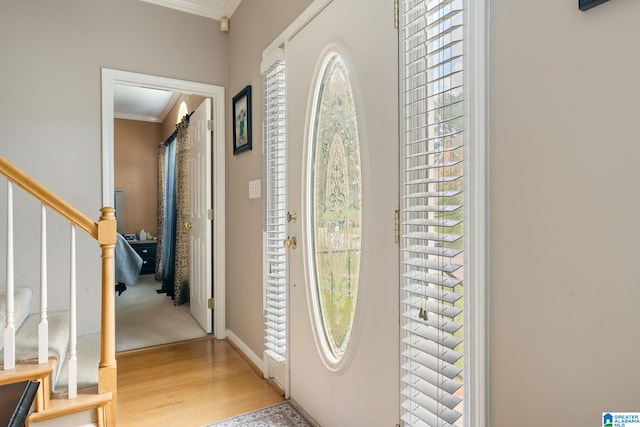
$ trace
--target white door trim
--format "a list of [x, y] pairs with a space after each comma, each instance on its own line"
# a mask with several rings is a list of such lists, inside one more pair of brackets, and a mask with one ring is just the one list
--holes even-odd
[[300, 31], [317, 15], [334, 0], [315, 0], [273, 41], [262, 53], [264, 67], [268, 64], [273, 62], [274, 56], [278, 55], [277, 51], [287, 42], [289, 41]]
[[225, 92], [223, 87], [206, 84], [103, 68], [102, 73], [102, 206], [109, 206], [113, 205], [114, 177], [114, 109], [113, 100], [114, 86], [118, 84], [142, 86], [152, 88], [169, 90], [187, 94], [199, 95], [212, 98], [213, 104], [213, 127], [214, 131], [212, 152], [214, 157], [213, 172], [213, 185], [214, 193], [213, 206], [215, 217], [213, 225], [214, 233], [213, 249], [214, 257], [213, 279], [214, 285], [213, 294], [215, 299], [214, 324], [214, 335], [219, 339], [226, 338], [226, 319], [225, 246], [225, 208], [225, 175]]
[[464, 370], [469, 376], [464, 398], [464, 419], [474, 426], [483, 427], [491, 425], [489, 399], [489, 355], [489, 286], [489, 235], [489, 118], [490, 112], [488, 100], [489, 82], [488, 44], [489, 34], [489, 0], [466, 2], [465, 41], [465, 54], [467, 63], [464, 67], [467, 80], [464, 85], [467, 89], [465, 108], [466, 125], [467, 151], [465, 155], [465, 162], [468, 166], [465, 193], [470, 197], [464, 208], [469, 210], [465, 215], [466, 226], [469, 231], [465, 238], [465, 252], [470, 259], [465, 265], [464, 283], [474, 283], [465, 292], [465, 320], [471, 327], [465, 330], [466, 353]]

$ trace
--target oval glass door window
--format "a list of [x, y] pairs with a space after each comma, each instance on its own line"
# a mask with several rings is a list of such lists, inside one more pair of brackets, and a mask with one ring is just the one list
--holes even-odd
[[325, 59], [317, 82], [313, 107], [310, 157], [308, 191], [309, 220], [308, 225], [311, 283], [316, 326], [325, 361], [334, 370], [340, 363], [350, 342], [357, 306], [361, 257], [362, 197], [362, 179], [360, 155], [359, 125], [350, 74], [341, 56], [332, 51]]

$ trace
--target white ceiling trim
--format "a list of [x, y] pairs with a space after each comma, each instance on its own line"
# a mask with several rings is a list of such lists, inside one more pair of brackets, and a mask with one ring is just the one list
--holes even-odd
[[142, 115], [114, 112], [114, 118], [119, 119], [121, 119], [139, 121], [155, 123], [162, 123], [162, 120], [159, 119], [155, 117]]
[[142, 1], [170, 8], [216, 20], [219, 20], [223, 17], [231, 17], [238, 6], [241, 0], [218, 0], [214, 1], [210, 0], [142, 0]]

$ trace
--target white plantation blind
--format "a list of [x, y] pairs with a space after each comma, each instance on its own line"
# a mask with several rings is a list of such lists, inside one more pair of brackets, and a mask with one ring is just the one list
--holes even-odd
[[265, 317], [265, 353], [280, 364], [286, 360], [286, 289], [287, 257], [283, 243], [286, 238], [286, 149], [285, 126], [285, 70], [284, 61], [277, 60], [266, 70], [264, 83], [265, 91], [265, 177], [266, 181], [264, 239], [265, 266], [264, 277], [265, 299], [264, 303]]
[[464, 145], [463, 52], [463, 0], [403, 0], [401, 8], [401, 64], [403, 123], [401, 234], [402, 280], [401, 316], [402, 356], [402, 419], [405, 426], [463, 426], [464, 345], [463, 340], [464, 319], [463, 246], [464, 221], [463, 166]]

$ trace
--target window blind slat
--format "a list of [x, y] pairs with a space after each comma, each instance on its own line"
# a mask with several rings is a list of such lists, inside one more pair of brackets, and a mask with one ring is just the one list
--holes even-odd
[[[448, 325], [457, 330], [462, 325], [451, 322], [447, 322], [443, 321], [435, 316], [432, 317], [424, 323], [421, 323], [424, 321], [411, 320], [402, 327], [406, 331], [444, 346], [450, 349], [454, 349], [462, 342], [462, 338], [458, 338], [451, 334], [441, 333], [446, 332], [444, 328]], [[414, 309], [403, 312], [404, 318], [419, 319], [418, 310], [412, 310]], [[438, 330], [442, 327], [442, 331]]]
[[402, 261], [402, 263], [407, 269], [420, 268], [426, 268], [437, 269], [446, 273], [452, 273], [459, 269], [461, 265], [453, 263], [445, 263], [438, 261], [431, 260], [422, 258], [408, 258]]
[[[409, 407], [403, 403], [402, 406], [406, 412], [401, 416], [401, 420], [406, 424], [404, 425], [410, 425], [414, 427], [431, 427], [420, 419], [412, 414]], [[445, 427], [447, 426], [442, 426]]]
[[426, 299], [431, 299], [441, 301], [448, 303], [454, 303], [459, 300], [463, 296], [461, 294], [454, 292], [446, 292], [434, 287], [426, 286], [422, 283], [409, 283], [402, 288], [403, 291], [409, 294], [414, 294], [422, 297]]
[[415, 253], [425, 255], [443, 256], [444, 257], [452, 258], [462, 253], [462, 250], [451, 249], [449, 248], [437, 247], [421, 245], [413, 245], [405, 247], [405, 251], [409, 253]]
[[425, 178], [412, 180], [405, 183], [405, 185], [428, 184], [443, 184], [455, 181], [461, 178], [459, 176], [447, 176], [443, 177]]
[[432, 241], [452, 243], [458, 240], [463, 237], [461, 235], [449, 234], [442, 234], [416, 231], [404, 234], [403, 237], [406, 238], [421, 240], [427, 240]]
[[424, 299], [418, 296], [414, 295], [414, 296], [407, 298], [402, 301], [405, 305], [412, 307], [416, 309], [421, 309], [421, 308], [429, 313], [432, 313], [444, 316], [453, 319], [463, 311], [461, 309], [451, 306], [445, 305], [440, 301], [432, 301], [430, 300], [424, 301]]
[[403, 222], [403, 225], [418, 226], [423, 226], [446, 227], [454, 227], [458, 225], [462, 222], [461, 220], [441, 219], [433, 219], [417, 218], [413, 218], [407, 217], [406, 221]]
[[462, 354], [460, 353], [438, 345], [432, 341], [427, 340], [417, 335], [408, 335], [402, 341], [405, 345], [420, 349], [422, 351], [450, 364], [454, 364], [462, 358]]
[[402, 407], [426, 425], [430, 427], [453, 427], [455, 422], [461, 417], [461, 412], [454, 411], [441, 404], [436, 400], [413, 388], [408, 387], [402, 390], [402, 395], [408, 398], [407, 401], [403, 402]]
[[456, 191], [451, 191], [429, 192], [424, 192], [408, 193], [403, 196], [404, 199], [414, 198], [418, 198], [447, 197], [452, 197], [462, 193], [461, 189]]
[[[438, 285], [450, 288], [454, 288], [462, 283], [462, 279], [441, 274], [428, 273], [423, 271], [410, 271], [403, 274], [402, 277], [416, 281], [422, 282], [428, 284]], [[434, 268], [437, 272], [440, 269]]]
[[452, 212], [462, 208], [462, 205], [416, 205], [404, 209], [408, 212], [416, 211], [425, 212]]

